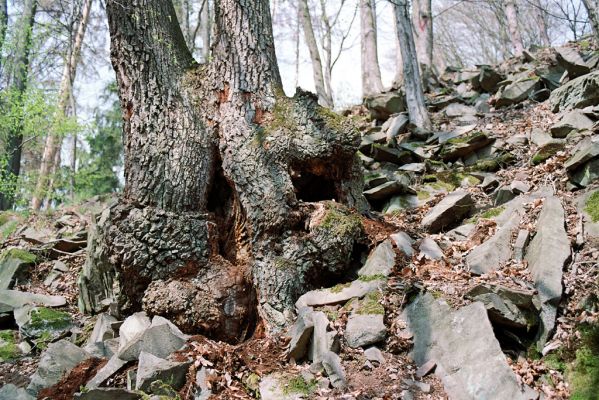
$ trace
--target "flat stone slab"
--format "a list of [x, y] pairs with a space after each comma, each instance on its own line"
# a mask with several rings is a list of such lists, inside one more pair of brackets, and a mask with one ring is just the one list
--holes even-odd
[[427, 237], [422, 240], [419, 247], [420, 252], [426, 257], [432, 260], [440, 260], [443, 258], [444, 254], [442, 250], [436, 242], [431, 238]]
[[476, 302], [458, 310], [452, 310], [445, 301], [435, 299], [431, 294], [419, 295], [405, 310], [402, 315], [414, 337], [414, 348], [411, 356], [419, 367], [431, 361], [437, 364], [435, 373], [442, 381], [446, 392], [451, 399], [499, 399], [522, 400], [536, 399], [539, 395], [530, 389], [521, 389], [515, 374], [509, 366], [494, 333], [483, 303]]
[[74, 395], [74, 399], [85, 400], [140, 400], [145, 397], [142, 394], [124, 389], [116, 388], [96, 388], [87, 391], [83, 393], [78, 393]]
[[379, 290], [385, 286], [385, 282], [382, 280], [367, 281], [356, 280], [347, 285], [338, 285], [338, 287], [326, 289], [320, 289], [307, 292], [298, 299], [295, 305], [298, 310], [304, 307], [309, 306], [314, 307], [344, 303], [353, 298], [360, 298], [369, 293]]
[[388, 276], [395, 264], [395, 257], [396, 255], [390, 239], [386, 239], [375, 248], [369, 256], [365, 264], [358, 272], [358, 276], [368, 276], [381, 275]]
[[109, 378], [119, 371], [121, 368], [127, 364], [127, 361], [121, 359], [117, 356], [113, 355], [109, 360], [96, 374], [85, 386], [91, 389], [92, 388], [96, 388], [98, 387]]
[[286, 387], [295, 377], [279, 373], [272, 373], [261, 378], [259, 386], [260, 396], [261, 400], [301, 400], [310, 398], [310, 394], [300, 393], [287, 389]]
[[474, 287], [467, 292], [466, 296], [476, 301], [482, 302], [485, 306], [488, 312], [490, 320], [496, 324], [512, 328], [531, 329], [538, 325], [538, 313], [536, 301], [533, 290], [515, 289], [499, 285], [481, 284]]
[[12, 384], [5, 384], [0, 390], [0, 400], [35, 400], [35, 397], [30, 394], [23, 388], [19, 388]]
[[179, 349], [185, 345], [186, 339], [180, 336], [175, 332], [171, 328], [168, 324], [161, 324], [152, 326], [136, 336], [119, 349], [118, 355], [121, 359], [129, 361], [137, 360], [142, 351], [149, 353], [161, 358], [165, 358], [173, 352]]
[[458, 222], [470, 212], [474, 204], [472, 198], [468, 192], [462, 190], [458, 190], [449, 194], [431, 210], [427, 214], [423, 219], [421, 225], [431, 233], [435, 233], [440, 231], [444, 228]]
[[368, 346], [379, 342], [385, 339], [387, 331], [384, 321], [384, 314], [358, 314], [354, 313], [349, 317], [345, 332], [345, 338], [349, 346], [353, 348]]
[[553, 196], [546, 198], [537, 222], [537, 231], [528, 248], [525, 258], [539, 294], [539, 298], [541, 302], [541, 324], [537, 340], [537, 349], [543, 347], [554, 328], [558, 305], [562, 295], [562, 278], [564, 265], [569, 261], [571, 256], [569, 239], [565, 227], [565, 213], [559, 199]]
[[4, 306], [3, 309], [6, 307], [13, 309], [21, 308], [28, 304], [36, 304], [51, 307], [61, 307], [67, 304], [65, 297], [59, 296], [51, 296], [13, 290], [0, 290], [0, 306]]
[[192, 362], [176, 362], [163, 359], [148, 353], [142, 352], [139, 358], [139, 363], [136, 378], [135, 390], [140, 390], [145, 392], [149, 391], [151, 383], [158, 380], [164, 382], [168, 382], [169, 386], [176, 390], [180, 390], [184, 385], [186, 381], [186, 375]]
[[413, 245], [414, 241], [407, 233], [403, 232], [398, 232], [390, 235], [390, 239], [395, 243], [396, 247], [408, 257], [412, 257], [414, 253]]

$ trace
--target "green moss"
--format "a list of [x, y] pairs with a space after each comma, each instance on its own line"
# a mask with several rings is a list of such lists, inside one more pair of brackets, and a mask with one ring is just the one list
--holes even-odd
[[317, 110], [318, 115], [325, 121], [326, 125], [338, 131], [345, 129], [346, 124], [351, 123], [351, 120], [325, 107], [318, 107]]
[[445, 191], [450, 192], [454, 190], [455, 190], [456, 186], [452, 185], [451, 183], [443, 182], [435, 182], [428, 185], [434, 190], [441, 191]]
[[19, 222], [16, 220], [11, 220], [1, 226], [0, 231], [0, 240], [4, 240], [8, 238], [9, 236], [15, 232], [18, 226]]
[[599, 392], [599, 323], [592, 326], [585, 326], [580, 329], [582, 340], [581, 346], [576, 352], [576, 359], [568, 369], [567, 373], [567, 377], [570, 382], [573, 389], [571, 399], [581, 400], [585, 399], [596, 399]]
[[562, 372], [562, 373], [566, 371], [567, 364], [566, 363], [557, 353], [552, 353], [548, 355], [543, 359], [543, 360], [546, 366], [551, 369], [554, 370]]
[[554, 156], [559, 151], [563, 150], [564, 146], [562, 143], [549, 143], [542, 148], [537, 151], [531, 160], [531, 165], [538, 165], [542, 163], [548, 159]]
[[290, 99], [284, 95], [276, 96], [276, 102], [272, 114], [272, 119], [267, 124], [263, 125], [264, 132], [261, 134], [264, 135], [267, 133], [282, 130], [292, 131], [296, 129], [292, 115], [293, 109], [292, 99]]
[[284, 257], [276, 257], [274, 262], [275, 268], [285, 270], [290, 270], [294, 268], [295, 264], [293, 261]]
[[505, 206], [501, 206], [493, 208], [492, 208], [484, 212], [479, 216], [482, 218], [488, 219], [493, 218], [498, 216], [505, 211]]
[[30, 320], [28, 324], [28, 329], [35, 330], [43, 330], [48, 329], [57, 330], [64, 329], [71, 325], [72, 321], [71, 317], [68, 313], [43, 307], [38, 307], [31, 310], [30, 315]]
[[387, 277], [384, 275], [380, 274], [377, 274], [373, 275], [369, 275], [361, 276], [357, 279], [364, 282], [369, 282], [379, 280], [387, 280]]
[[417, 198], [420, 200], [426, 200], [430, 198], [431, 196], [431, 194], [430, 193], [426, 191], [420, 190], [421, 191], [417, 191]]
[[339, 318], [339, 314], [338, 311], [334, 310], [326, 309], [323, 311], [329, 320], [330, 321], [334, 322], [335, 321]]
[[589, 214], [593, 222], [599, 222], [599, 189], [592, 194], [590, 195], [585, 204], [584, 211]]
[[466, 143], [471, 143], [475, 141], [480, 137], [486, 137], [485, 133], [480, 131], [476, 131], [468, 135], [461, 136], [454, 138], [450, 139], [445, 143], [450, 145]]
[[496, 172], [507, 165], [512, 164], [516, 159], [514, 155], [510, 153], [505, 153], [491, 159], [487, 159], [479, 160], [473, 165], [467, 168], [468, 172], [469, 171]]
[[283, 394], [287, 396], [291, 394], [300, 394], [308, 396], [312, 394], [315, 391], [317, 384], [316, 380], [313, 379], [307, 382], [302, 376], [295, 376], [290, 378], [283, 388]]
[[332, 293], [340, 293], [343, 289], [347, 288], [352, 284], [350, 283], [347, 283], [343, 284], [338, 284], [328, 290]]
[[335, 205], [328, 203], [326, 207], [327, 209], [326, 214], [323, 219], [318, 228], [326, 230], [336, 236], [340, 236], [340, 237], [359, 234], [363, 231], [363, 227], [361, 219], [359, 215], [348, 210], [342, 209]]
[[376, 291], [367, 294], [363, 300], [358, 304], [356, 311], [357, 314], [364, 315], [383, 314], [384, 316], [385, 311], [383, 306], [380, 302], [381, 296], [380, 292]]
[[0, 257], [0, 259], [13, 258], [19, 259], [26, 263], [31, 263], [29, 264], [35, 263], [37, 257], [33, 254], [25, 250], [16, 248], [12, 248], [4, 252]]
[[0, 331], [0, 360], [5, 361], [12, 360], [16, 358], [20, 355], [20, 351], [16, 344], [15, 337], [15, 332], [9, 330]]

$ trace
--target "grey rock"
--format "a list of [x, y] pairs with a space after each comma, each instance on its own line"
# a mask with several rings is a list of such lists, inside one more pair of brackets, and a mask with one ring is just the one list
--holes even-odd
[[127, 342], [119, 348], [118, 356], [124, 360], [130, 361], [138, 359], [139, 355], [142, 351], [149, 353], [161, 358], [165, 358], [173, 352], [185, 346], [186, 340], [179, 335], [167, 324], [162, 324], [150, 327]]
[[391, 181], [380, 185], [374, 188], [364, 191], [364, 195], [369, 201], [376, 200], [384, 200], [389, 198], [395, 195], [405, 193], [410, 193], [414, 192], [411, 189], [400, 182], [396, 181]]
[[502, 205], [510, 201], [516, 197], [516, 196], [510, 187], [505, 186], [501, 186], [493, 193], [494, 199], [494, 206], [497, 207]]
[[301, 360], [306, 354], [314, 329], [313, 312], [310, 307], [304, 307], [299, 310], [297, 319], [290, 329], [290, 333], [291, 339], [289, 347], [289, 358], [292, 358], [296, 360]]
[[176, 362], [166, 360], [145, 352], [141, 352], [139, 358], [139, 364], [136, 379], [136, 390], [148, 392], [151, 384], [155, 381], [167, 382], [173, 389], [178, 390], [182, 388], [186, 381], [186, 375], [192, 362]]
[[472, 273], [479, 275], [485, 274], [497, 270], [505, 263], [511, 259], [512, 255], [512, 251], [511, 244], [512, 234], [517, 228], [520, 222], [521, 216], [519, 213], [514, 213], [506, 223], [498, 229], [494, 235], [483, 243], [477, 246], [470, 252], [466, 258], [466, 263]]
[[594, 125], [594, 121], [589, 118], [581, 110], [572, 110], [564, 115], [558, 122], [550, 127], [551, 136], [554, 138], [564, 138], [573, 132], [578, 132], [592, 129]]
[[542, 350], [554, 328], [558, 305], [562, 295], [562, 277], [564, 265], [570, 260], [570, 242], [564, 227], [565, 221], [564, 210], [558, 198], [551, 196], [546, 199], [537, 222], [537, 233], [529, 245], [526, 255], [526, 259], [538, 292], [541, 303], [541, 324], [537, 337], [537, 350]]
[[400, 211], [417, 207], [422, 204], [420, 200], [419, 200], [417, 195], [404, 194], [404, 195], [393, 196], [387, 203], [382, 211], [386, 214], [392, 213]]
[[30, 394], [23, 388], [19, 388], [12, 384], [5, 384], [0, 390], [0, 400], [35, 400], [35, 397]]
[[478, 82], [472, 82], [474, 87], [480, 86], [480, 88], [487, 92], [493, 92], [497, 89], [497, 84], [503, 80], [505, 80], [503, 76], [490, 66], [483, 65], [480, 69], [480, 73], [478, 77], [473, 79]]
[[518, 231], [518, 235], [514, 244], [514, 251], [513, 258], [518, 261], [522, 261], [524, 257], [524, 253], [527, 245], [528, 245], [530, 238], [530, 233], [527, 229], [522, 229]]
[[553, 112], [576, 108], [583, 108], [591, 105], [595, 105], [599, 104], [599, 71], [595, 71], [572, 80], [566, 84], [552, 92], [549, 101]]
[[454, 311], [443, 301], [438, 301], [430, 294], [420, 296], [405, 309], [402, 316], [414, 336], [414, 348], [411, 356], [419, 367], [430, 360], [435, 360], [437, 364], [435, 374], [440, 378], [449, 397], [456, 399], [503, 399], [526, 400], [533, 398], [522, 390], [514, 373], [509, 366], [494, 333], [483, 304], [477, 302]]
[[66, 305], [66, 299], [61, 296], [51, 296], [25, 292], [14, 290], [0, 290], [0, 309], [14, 310], [29, 304], [37, 304], [49, 307], [61, 307]]
[[599, 192], [599, 190], [591, 190], [586, 193], [580, 196], [577, 202], [578, 207], [578, 211], [584, 216], [584, 221], [583, 226], [584, 238], [590, 245], [596, 248], [599, 248], [599, 221], [593, 221], [592, 216], [588, 212], [587, 208], [587, 204], [591, 196], [595, 196], [596, 197], [595, 193]]
[[390, 238], [398, 249], [407, 256], [410, 257], [414, 254], [414, 250], [412, 246], [414, 241], [407, 233], [403, 232], [398, 232], [391, 235], [390, 234]]
[[395, 265], [395, 257], [396, 255], [390, 239], [386, 239], [375, 248], [369, 256], [364, 265], [358, 272], [358, 276], [366, 276], [381, 275], [388, 276]]
[[120, 347], [122, 348], [134, 338], [142, 333], [151, 326], [151, 321], [145, 312], [138, 312], [130, 316], [125, 319], [119, 328], [119, 335]]
[[385, 359], [383, 353], [376, 347], [370, 347], [364, 351], [364, 355], [366, 359], [372, 362], [375, 362], [381, 365], [385, 363]]
[[547, 144], [552, 142], [553, 140], [552, 136], [548, 133], [543, 130], [538, 128], [534, 128], [531, 133], [531, 142], [537, 146], [540, 147], [544, 146]]
[[401, 166], [399, 169], [403, 171], [412, 172], [419, 174], [425, 173], [426, 169], [426, 164], [424, 163], [409, 163], [411, 164], [406, 164]]
[[323, 312], [314, 312], [312, 317], [314, 325], [312, 341], [310, 345], [309, 354], [312, 361], [316, 363], [320, 363], [327, 352], [331, 351], [331, 339], [328, 334], [329, 320]]
[[299, 298], [295, 305], [297, 310], [307, 306], [312, 306], [314, 307], [344, 303], [353, 298], [360, 298], [371, 292], [377, 291], [385, 285], [385, 282], [381, 280], [376, 280], [367, 282], [358, 280], [356, 280], [347, 285], [340, 286], [340, 290], [322, 289], [314, 290], [306, 293]]
[[462, 241], [466, 239], [467, 239], [474, 229], [476, 225], [471, 223], [469, 223], [460, 226], [448, 232], [447, 233], [446, 235], [452, 238], [457, 241]]
[[489, 137], [488, 135], [482, 132], [475, 132], [468, 135], [450, 139], [444, 143], [439, 154], [440, 158], [444, 161], [454, 161], [467, 156], [472, 153], [487, 146], [495, 140]]
[[432, 209], [427, 214], [423, 219], [421, 225], [431, 233], [435, 233], [441, 231], [442, 229], [458, 222], [470, 212], [474, 204], [472, 198], [468, 192], [461, 190], [456, 190], [448, 195]]
[[16, 278], [22, 277], [24, 272], [27, 267], [33, 264], [32, 262], [17, 256], [15, 251], [11, 249], [4, 251], [0, 257], [0, 290], [3, 290], [11, 288]]
[[91, 389], [98, 387], [109, 378], [118, 372], [122, 368], [129, 362], [122, 359], [115, 355], [113, 355], [109, 360], [96, 374], [85, 386]]
[[409, 122], [409, 118], [404, 112], [388, 120], [389, 126], [386, 132], [386, 139], [387, 143], [393, 143], [396, 139], [396, 137], [406, 132]]
[[410, 152], [397, 149], [377, 144], [371, 145], [369, 156], [373, 158], [375, 161], [392, 163], [397, 165], [401, 165], [407, 163], [412, 162], [412, 156]]
[[413, 400], [414, 398], [414, 396], [411, 391], [406, 389], [407, 390], [402, 390], [400, 397], [403, 400]]
[[51, 386], [59, 382], [63, 375], [67, 373], [77, 365], [89, 358], [89, 354], [72, 343], [67, 340], [62, 340], [50, 344], [46, 350], [42, 353], [38, 367], [31, 379], [27, 391], [35, 396], [40, 390]]
[[444, 110], [445, 115], [449, 117], [458, 117], [466, 115], [475, 115], [477, 112], [474, 107], [458, 103], [452, 103], [447, 106]]
[[537, 151], [533, 156], [530, 161], [531, 165], [538, 165], [544, 162], [555, 155], [559, 152], [565, 150], [565, 143], [563, 139], [553, 139], [552, 141], [540, 147]]
[[144, 396], [142, 394], [124, 389], [118, 388], [95, 388], [90, 390], [83, 393], [79, 393], [75, 394], [74, 399], [85, 400], [141, 400]]
[[330, 380], [331, 385], [336, 388], [341, 389], [345, 388], [347, 384], [345, 373], [339, 356], [333, 352], [329, 351], [324, 356], [322, 360], [322, 364]]
[[589, 73], [591, 71], [589, 67], [575, 48], [568, 46], [562, 46], [555, 48], [557, 53], [557, 58], [558, 62], [561, 66], [567, 70], [569, 78], [573, 79], [578, 77]]
[[498, 94], [495, 101], [495, 107], [503, 107], [518, 103], [528, 99], [530, 95], [536, 91], [539, 88], [540, 84], [539, 80], [531, 78], [525, 78], [514, 81], [502, 89]]
[[538, 325], [538, 311], [535, 305], [533, 290], [514, 289], [499, 285], [484, 284], [480, 284], [469, 290], [465, 295], [475, 301], [481, 301], [487, 310], [491, 321], [495, 324], [505, 326], [509, 328], [532, 329]]
[[593, 138], [588, 138], [579, 143], [573, 151], [573, 156], [564, 164], [571, 182], [575, 183], [578, 186], [586, 187], [599, 177], [599, 137], [591, 137]]
[[481, 188], [486, 191], [490, 191], [495, 189], [499, 186], [500, 182], [499, 181], [495, 175], [489, 175], [491, 176], [486, 176], [481, 184]]
[[48, 339], [54, 340], [64, 335], [74, 327], [71, 314], [63, 311], [56, 311], [49, 313], [49, 309], [42, 307], [38, 307], [26, 306], [14, 311], [15, 320], [19, 328], [20, 333], [27, 338], [36, 338], [44, 336]]
[[390, 92], [386, 93], [383, 93], [373, 96], [368, 97], [364, 99], [364, 104], [370, 112], [373, 118], [379, 120], [385, 120], [391, 116], [391, 115], [406, 111], [406, 106], [403, 94], [396, 92]]
[[285, 386], [292, 377], [284, 375], [280, 373], [272, 373], [261, 378], [259, 386], [260, 396], [261, 400], [297, 400], [308, 399], [301, 393], [295, 393], [285, 390]]
[[507, 143], [516, 146], [522, 146], [528, 144], [528, 139], [526, 135], [519, 134], [510, 137], [507, 139]]
[[419, 247], [420, 252], [426, 257], [432, 260], [441, 260], [444, 255], [442, 250], [435, 241], [431, 238], [427, 237], [422, 240]]
[[410, 379], [403, 379], [402, 382], [405, 385], [410, 388], [415, 389], [424, 393], [430, 393], [431, 389], [431, 388], [430, 384]]
[[379, 342], [385, 339], [387, 331], [384, 322], [384, 315], [380, 314], [361, 314], [353, 313], [349, 317], [345, 332], [345, 338], [349, 346], [353, 348], [368, 346]]
[[92, 332], [86, 343], [87, 344], [93, 344], [99, 342], [103, 342], [109, 339], [112, 339], [116, 336], [111, 326], [114, 322], [118, 321], [114, 317], [104, 313], [97, 316], [97, 318]]
[[530, 189], [530, 185], [526, 183], [521, 181], [515, 180], [510, 184], [510, 188], [514, 194], [518, 195], [523, 193], [527, 193]]

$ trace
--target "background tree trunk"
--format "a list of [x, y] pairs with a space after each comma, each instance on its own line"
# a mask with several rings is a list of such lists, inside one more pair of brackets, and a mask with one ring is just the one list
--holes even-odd
[[[65, 61], [58, 98], [58, 107], [56, 120], [60, 121], [67, 117], [67, 111], [72, 94], [73, 83], [75, 79], [76, 73], [80, 58], [80, 54], [87, 27], [93, 0], [85, 0], [82, 10], [79, 24], [71, 46], [71, 50]], [[60, 159], [59, 155], [63, 138], [54, 132], [49, 132], [46, 138], [39, 175], [34, 194], [31, 203], [32, 210], [38, 210], [42, 205], [44, 198], [50, 194], [53, 186], [51, 177], [52, 171], [56, 171], [60, 165], [55, 165], [55, 161]]]
[[410, 121], [414, 125], [419, 128], [427, 130], [433, 129], [429, 118], [425, 103], [421, 79], [419, 71], [418, 60], [415, 47], [407, 0], [396, 0], [394, 4], [397, 23], [397, 29], [403, 63], [403, 78]]
[[4, 46], [8, 24], [8, 13], [7, 0], [0, 0], [0, 67], [3, 63], [3, 59], [2, 52]]
[[433, 24], [431, 0], [412, 0], [412, 23], [414, 28], [414, 32], [416, 51], [420, 64], [424, 66], [426, 70], [430, 70], [433, 65]]
[[[30, 59], [31, 41], [37, 6], [37, 0], [26, 0], [24, 6], [19, 22], [15, 52], [9, 67], [7, 90], [9, 91], [12, 101], [20, 104], [27, 85], [27, 79]], [[3, 167], [1, 180], [5, 188], [0, 194], [0, 210], [6, 210], [12, 208], [14, 201], [14, 193], [16, 182], [20, 174], [23, 137], [22, 130], [22, 121], [9, 128], [6, 135], [7, 139], [6, 148], [5, 152], [7, 159], [6, 165]]]
[[202, 61], [206, 64], [209, 60], [210, 55], [211, 37], [211, 13], [209, 0], [203, 0], [202, 7], [200, 13], [200, 25], [202, 44]]
[[524, 48], [523, 41], [521, 35], [518, 19], [518, 13], [517, 6], [515, 0], [506, 0], [504, 4], [506, 17], [510, 36], [515, 56], [519, 56], [523, 54]]
[[[80, 307], [86, 311], [99, 311], [101, 299], [116, 298], [123, 309], [143, 309], [152, 314], [166, 315], [186, 331], [203, 333], [230, 341], [242, 340], [251, 332], [259, 315], [269, 329], [285, 325], [297, 298], [306, 290], [351, 267], [353, 251], [363, 236], [360, 219], [348, 209], [365, 210], [367, 206], [362, 194], [361, 171], [355, 153], [360, 138], [357, 130], [350, 121], [318, 106], [316, 97], [300, 91], [292, 98], [284, 97], [274, 50], [269, 1], [216, 0], [215, 4], [215, 38], [211, 63], [198, 67], [185, 45], [171, 2], [162, 0], [138, 0], [135, 6], [122, 7], [120, 0], [108, 0], [107, 5], [112, 47], [112, 61], [116, 72], [124, 118], [125, 169], [126, 187], [120, 201], [103, 213], [90, 240], [89, 256], [80, 279]], [[341, 225], [331, 223], [331, 218], [340, 220]]]
[[598, 6], [592, 3], [593, 0], [581, 0], [587, 12], [589, 20], [591, 24], [595, 38], [598, 44], [599, 42], [599, 13]]
[[360, 0], [360, 17], [361, 39], [361, 47], [362, 87], [363, 97], [383, 92], [383, 87], [378, 58], [377, 45], [376, 16], [374, 0]]
[[323, 72], [322, 62], [313, 28], [311, 16], [307, 0], [299, 0], [299, 4], [301, 11], [301, 15], [304, 37], [310, 53], [311, 60], [313, 71], [314, 84], [318, 96], [319, 102], [322, 106], [333, 108], [333, 100], [331, 94], [327, 92]]
[[533, 5], [536, 9], [534, 13], [538, 15], [538, 20], [539, 34], [542, 46], [547, 47], [551, 46], [551, 40], [549, 36], [548, 26], [547, 21], [547, 13], [540, 0], [533, 0]]

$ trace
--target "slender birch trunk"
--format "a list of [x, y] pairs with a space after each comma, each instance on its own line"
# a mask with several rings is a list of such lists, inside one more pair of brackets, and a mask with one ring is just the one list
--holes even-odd
[[427, 130], [431, 130], [432, 126], [427, 112], [419, 69], [418, 60], [415, 47], [407, 0], [394, 0], [397, 23], [397, 28], [403, 63], [404, 86], [406, 95], [406, 99], [410, 121], [414, 125], [419, 128]]
[[507, 21], [510, 38], [512, 45], [515, 56], [519, 56], [523, 54], [524, 48], [523, 42], [519, 25], [518, 18], [518, 12], [516, 2], [515, 0], [506, 0], [504, 4], [504, 9]]
[[[59, 122], [66, 117], [73, 84], [80, 58], [80, 54], [87, 26], [93, 0], [85, 0], [79, 24], [75, 35], [73, 41], [70, 53], [65, 61], [59, 93], [58, 104], [58, 108], [56, 118]], [[31, 203], [31, 208], [37, 210], [41, 207], [43, 200], [52, 189], [50, 174], [57, 168], [54, 164], [56, 158], [56, 154], [60, 152], [60, 148], [62, 143], [62, 138], [50, 131], [46, 138], [38, 180], [34, 194]]]
[[433, 29], [432, 6], [432, 0], [412, 0], [412, 21], [414, 32], [415, 42], [417, 55], [420, 63], [430, 70], [433, 65]]
[[374, 0], [360, 0], [360, 17], [361, 39], [361, 44], [362, 92], [364, 97], [383, 92], [383, 87], [378, 58], [377, 44], [376, 17], [375, 5]]

